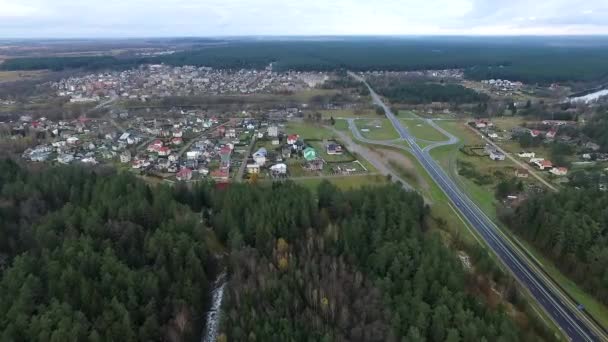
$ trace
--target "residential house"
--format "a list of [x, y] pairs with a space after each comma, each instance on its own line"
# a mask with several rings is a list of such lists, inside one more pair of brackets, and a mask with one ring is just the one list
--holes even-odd
[[269, 137], [278, 137], [278, 127], [273, 125], [274, 126], [269, 126], [267, 130], [267, 133]]
[[168, 147], [163, 146], [158, 149], [158, 155], [161, 156], [166, 156], [170, 155], [171, 151], [172, 150]]
[[260, 164], [257, 163], [257, 160], [255, 164], [248, 164], [246, 167], [248, 175], [249, 174], [259, 174], [260, 172]]
[[228, 129], [225, 134], [225, 137], [228, 138], [232, 139], [237, 137], [236, 129], [232, 128], [230, 129]]
[[522, 158], [535, 158], [536, 155], [535, 152], [527, 152], [523, 151], [523, 152], [518, 153], [518, 156]]
[[188, 181], [192, 179], [192, 170], [188, 168], [182, 168], [178, 173], [177, 171], [176, 177], [178, 181]]
[[211, 172], [211, 177], [216, 181], [225, 182], [229, 180], [229, 170], [225, 168], [220, 168], [222, 169], [215, 170]]
[[585, 144], [585, 148], [589, 149], [593, 151], [598, 151], [600, 148], [601, 147], [597, 144], [592, 142], [588, 142]]
[[57, 158], [58, 163], [67, 164], [71, 163], [74, 159], [74, 155], [70, 154], [60, 154]]
[[132, 158], [130, 151], [126, 150], [120, 154], [120, 162], [123, 163], [129, 163], [131, 160], [131, 156]]
[[179, 161], [179, 155], [176, 153], [171, 153], [173, 154], [169, 155], [168, 160], [173, 163], [175, 163]]
[[550, 131], [546, 133], [546, 138], [549, 139], [554, 139], [556, 137], [557, 133], [557, 131], [555, 130], [550, 130]]
[[171, 143], [178, 146], [183, 144], [183, 138], [179, 137], [175, 137], [171, 139]]
[[551, 161], [547, 160], [540, 160], [533, 163], [542, 171], [553, 168], [553, 165]]
[[305, 166], [304, 168], [309, 171], [322, 171], [324, 167], [324, 163], [323, 160], [319, 159], [313, 159], [315, 160], [308, 161]]
[[308, 148], [304, 149], [303, 154], [304, 158], [309, 162], [314, 160], [317, 159], [317, 153], [315, 149], [311, 147], [306, 147]]
[[274, 165], [271, 168], [270, 166], [271, 173], [274, 175], [285, 175], [287, 172], [287, 165], [282, 163]]
[[287, 144], [292, 145], [296, 144], [296, 143], [299, 139], [299, 135], [295, 134], [293, 135], [289, 135], [287, 139]]
[[258, 166], [264, 166], [266, 162], [267, 152], [268, 151], [264, 148], [260, 148], [258, 151], [253, 154], [253, 158], [255, 162]]
[[343, 153], [343, 149], [341, 145], [335, 144], [328, 144], [326, 148], [326, 151], [328, 155], [342, 155]]
[[568, 173], [568, 169], [564, 167], [555, 167], [550, 170], [550, 172], [553, 174], [557, 176], [566, 176]]
[[480, 129], [483, 128], [492, 127], [493, 125], [493, 123], [491, 121], [483, 119], [477, 119], [479, 120], [475, 120], [474, 124], [476, 128]]
[[201, 155], [201, 151], [190, 151], [186, 152], [186, 158], [189, 160], [193, 160], [198, 159]]
[[78, 144], [79, 140], [77, 137], [72, 137], [74, 136], [67, 138], [66, 142], [70, 145], [74, 145]]
[[293, 151], [292, 146], [286, 146], [288, 145], [282, 147], [281, 154], [284, 159], [291, 158], [292, 153]]
[[495, 161], [501, 161], [505, 160], [506, 156], [501, 152], [496, 150], [492, 150], [490, 154], [490, 159], [494, 160]]
[[516, 177], [519, 178], [528, 178], [529, 176], [529, 171], [525, 169], [516, 169], [515, 174]]
[[530, 130], [530, 134], [533, 138], [536, 137], [540, 136], [541, 135], [541, 131], [537, 130]]

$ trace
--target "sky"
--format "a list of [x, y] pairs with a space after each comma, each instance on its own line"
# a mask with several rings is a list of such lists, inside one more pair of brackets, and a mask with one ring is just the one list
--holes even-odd
[[0, 0], [0, 38], [77, 38], [227, 36], [276, 35], [280, 36], [303, 35], [579, 35], [608, 34], [608, 0], [573, 1], [569, 0]]

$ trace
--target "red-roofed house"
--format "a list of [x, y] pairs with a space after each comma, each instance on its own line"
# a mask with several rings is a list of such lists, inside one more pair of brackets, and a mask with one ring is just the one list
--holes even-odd
[[531, 130], [530, 133], [531, 136], [533, 137], [537, 137], [542, 133], [538, 130]]
[[182, 168], [178, 173], [177, 171], [176, 177], [178, 181], [187, 181], [192, 179], [192, 170], [188, 168]]
[[551, 169], [553, 166], [552, 162], [548, 160], [538, 160], [540, 161], [536, 161], [535, 163], [541, 171], [542, 170]]
[[181, 145], [183, 142], [183, 138], [179, 137], [174, 137], [173, 139], [172, 137], [171, 143], [174, 145]]
[[160, 140], [155, 140], [148, 146], [147, 151], [150, 152], [158, 152], [161, 147], [163, 147], [163, 142]]
[[295, 134], [293, 135], [289, 135], [287, 139], [287, 144], [292, 145], [294, 145], [299, 139], [299, 135]]
[[224, 182], [229, 180], [229, 170], [225, 168], [220, 168], [222, 169], [215, 170], [211, 172], [211, 177], [216, 181], [224, 181]]
[[556, 137], [557, 133], [557, 131], [555, 130], [550, 130], [550, 131], [546, 133], [546, 138], [549, 139], [554, 139]]
[[159, 147], [157, 151], [159, 156], [166, 156], [170, 155], [171, 151], [171, 149], [167, 147]]

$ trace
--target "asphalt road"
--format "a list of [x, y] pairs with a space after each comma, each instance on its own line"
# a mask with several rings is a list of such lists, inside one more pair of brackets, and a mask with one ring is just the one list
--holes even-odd
[[433, 159], [428, 152], [418, 146], [414, 137], [409, 134], [389, 108], [365, 81], [360, 77], [351, 73], [353, 77], [365, 83], [368, 87], [374, 103], [384, 108], [386, 115], [400, 135], [402, 139], [409, 143], [413, 154], [451, 201], [453, 205], [478, 233], [512, 273], [546, 311], [565, 334], [573, 341], [596, 341], [607, 340], [599, 328], [577, 310], [576, 305], [569, 300], [557, 287], [553, 282], [549, 279], [515, 246], [502, 235], [498, 228], [456, 185]]

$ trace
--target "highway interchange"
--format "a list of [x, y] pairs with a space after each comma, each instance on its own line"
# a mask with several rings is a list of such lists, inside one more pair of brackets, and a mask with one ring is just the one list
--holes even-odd
[[421, 149], [415, 139], [394, 115], [391, 110], [365, 81], [357, 75], [351, 73], [351, 76], [366, 84], [375, 104], [383, 108], [387, 116], [403, 140], [407, 141], [411, 147], [410, 151], [442, 190], [458, 211], [483, 239], [486, 243], [539, 304], [547, 312], [564, 334], [574, 341], [604, 341], [608, 340], [604, 332], [587, 317], [577, 309], [576, 305], [535, 265], [524, 255], [522, 251], [505, 237], [497, 226], [461, 190], [434, 160], [429, 153], [430, 148]]

